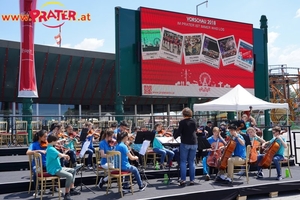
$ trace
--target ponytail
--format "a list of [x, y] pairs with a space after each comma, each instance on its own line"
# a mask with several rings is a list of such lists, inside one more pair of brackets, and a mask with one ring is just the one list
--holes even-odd
[[101, 140], [103, 140], [107, 137], [109, 137], [113, 136], [114, 133], [115, 132], [110, 129], [106, 130], [101, 132], [102, 137], [101, 135]]
[[47, 131], [45, 130], [41, 130], [37, 132], [36, 132], [33, 139], [33, 142], [37, 142], [39, 139], [39, 138], [43, 137], [46, 132], [47, 134]]

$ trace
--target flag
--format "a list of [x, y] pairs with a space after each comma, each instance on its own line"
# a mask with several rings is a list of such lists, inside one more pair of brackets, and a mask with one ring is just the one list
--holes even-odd
[[60, 33], [53, 38], [55, 39], [57, 44], [60, 45], [61, 45], [61, 34]]
[[[38, 96], [36, 79], [35, 68], [34, 44], [34, 22], [31, 20], [26, 21], [20, 20], [21, 30], [20, 54], [19, 79], [18, 92], [18, 97], [29, 98], [37, 98]], [[20, 14], [24, 14], [29, 13], [33, 10], [36, 10], [36, 4], [37, 0], [20, 0]]]

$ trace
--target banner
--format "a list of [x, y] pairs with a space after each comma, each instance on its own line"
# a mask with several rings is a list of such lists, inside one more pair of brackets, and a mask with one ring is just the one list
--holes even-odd
[[[35, 66], [34, 49], [34, 22], [30, 20], [25, 21], [21, 20], [21, 32], [20, 53], [20, 57], [19, 78], [19, 82], [18, 97], [31, 98], [37, 98], [38, 96], [36, 80]], [[36, 10], [36, 0], [20, 0], [20, 15], [26, 15], [30, 16], [30, 12], [33, 10]]]
[[254, 75], [253, 71], [254, 67], [253, 44], [253, 25], [249, 24], [205, 17], [146, 8], [140, 8], [141, 16], [141, 48], [142, 60], [141, 64], [142, 78], [142, 95], [157, 96], [215, 97], [218, 97], [226, 93], [232, 88], [239, 84], [252, 93], [254, 92]]

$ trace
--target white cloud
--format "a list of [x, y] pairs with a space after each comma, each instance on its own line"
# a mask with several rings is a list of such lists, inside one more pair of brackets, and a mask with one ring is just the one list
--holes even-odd
[[295, 18], [300, 18], [300, 7], [296, 12]]
[[280, 48], [275, 46], [274, 44], [276, 40], [279, 36], [279, 33], [275, 32], [269, 32], [268, 35], [268, 53], [269, 58], [276, 58], [278, 53], [280, 50]]
[[289, 47], [279, 55], [278, 60], [279, 63], [287, 64], [288, 67], [299, 67], [300, 65], [300, 56], [299, 58], [300, 52], [300, 47], [298, 46], [299, 47], [294, 47], [294, 49], [289, 48]]
[[[83, 50], [89, 50], [93, 51], [97, 50], [104, 45], [104, 39], [97, 40], [99, 39], [95, 38], [85, 38], [83, 41], [75, 45], [74, 46], [68, 43], [64, 44], [62, 39], [62, 43], [61, 47], [67, 48], [71, 48]], [[48, 45], [49, 46], [54, 46], [58, 47], [57, 43], [56, 43]]]
[[103, 46], [104, 44], [104, 39], [97, 40], [99, 39], [96, 38], [85, 38], [82, 42], [74, 46], [75, 49], [90, 50], [97, 50], [98, 48]]

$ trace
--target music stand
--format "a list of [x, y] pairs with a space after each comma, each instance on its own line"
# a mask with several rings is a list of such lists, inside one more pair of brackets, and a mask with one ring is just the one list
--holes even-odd
[[88, 134], [88, 128], [83, 128], [81, 131], [80, 137], [80, 141], [85, 141], [86, 138]]
[[138, 131], [134, 142], [136, 144], [143, 144], [143, 142], [145, 139], [145, 134], [143, 133], [146, 133], [142, 131]]
[[211, 148], [211, 145], [206, 138], [200, 137], [198, 137], [198, 149], [207, 149]]
[[155, 139], [155, 134], [151, 131], [145, 131], [144, 134], [144, 140], [149, 140], [151, 144], [152, 142], [153, 144], [154, 137]]
[[[85, 141], [85, 143], [84, 143], [80, 152], [79, 157], [80, 158], [82, 163], [84, 163], [84, 158], [85, 154], [88, 149], [88, 145], [89, 146], [91, 141]], [[81, 177], [81, 182], [80, 187], [81, 185], [81, 192], [82, 190], [83, 185], [85, 188], [89, 190], [95, 194], [95, 192], [84, 184], [83, 184], [82, 180], [82, 176], [83, 168], [84, 165], [83, 165], [77, 170], [80, 171]]]

